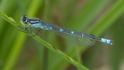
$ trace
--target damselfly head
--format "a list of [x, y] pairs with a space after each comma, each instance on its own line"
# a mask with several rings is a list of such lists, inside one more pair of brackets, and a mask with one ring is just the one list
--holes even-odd
[[28, 23], [28, 19], [27, 16], [22, 16], [21, 19], [22, 22], [26, 24]]

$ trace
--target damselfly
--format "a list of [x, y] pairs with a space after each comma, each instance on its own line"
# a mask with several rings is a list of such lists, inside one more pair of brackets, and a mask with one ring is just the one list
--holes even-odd
[[108, 45], [112, 45], [112, 40], [104, 38], [96, 37], [96, 36], [92, 34], [82, 33], [84, 32], [79, 32], [75, 31], [62, 28], [53, 24], [49, 24], [37, 18], [33, 19], [35, 18], [29, 18], [25, 16], [24, 15], [21, 19], [22, 22], [26, 25], [27, 25], [32, 28], [36, 28], [45, 30], [49, 30], [50, 31], [51, 30], [62, 33], [75, 36], [77, 37], [90, 39], [93, 40], [98, 41], [104, 44]]

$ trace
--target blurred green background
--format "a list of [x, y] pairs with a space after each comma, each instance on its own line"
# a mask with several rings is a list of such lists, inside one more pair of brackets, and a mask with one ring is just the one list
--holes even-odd
[[[0, 0], [0, 70], [124, 70], [124, 43], [124, 0]], [[19, 27], [15, 28], [16, 24], [20, 24], [20, 17], [24, 15], [28, 15], [27, 16], [32, 18], [36, 17], [41, 19], [47, 22], [53, 23], [58, 26], [78, 31], [93, 34], [97, 36], [103, 36], [107, 38], [109, 38], [113, 40], [113, 45], [111, 46], [102, 45], [98, 43], [91, 45], [90, 47], [88, 46], [81, 45], [83, 42], [78, 41], [78, 39], [72, 39], [72, 37], [68, 37], [62, 38], [66, 35], [58, 35], [55, 33], [47, 31], [42, 30], [41, 34], [42, 35], [37, 37], [29, 36], [29, 34], [19, 31], [18, 28]], [[15, 23], [11, 22], [12, 20], [16, 22]]]

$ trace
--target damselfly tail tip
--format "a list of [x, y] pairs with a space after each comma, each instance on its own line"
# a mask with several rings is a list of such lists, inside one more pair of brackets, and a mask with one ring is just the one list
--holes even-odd
[[112, 40], [104, 38], [100, 38], [102, 39], [100, 41], [105, 44], [110, 45], [112, 45], [112, 43], [113, 45]]

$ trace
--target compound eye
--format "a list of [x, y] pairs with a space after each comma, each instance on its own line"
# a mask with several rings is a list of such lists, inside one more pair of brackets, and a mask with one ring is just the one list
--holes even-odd
[[23, 16], [21, 19], [22, 22], [27, 23], [28, 23], [28, 20], [26, 16]]

